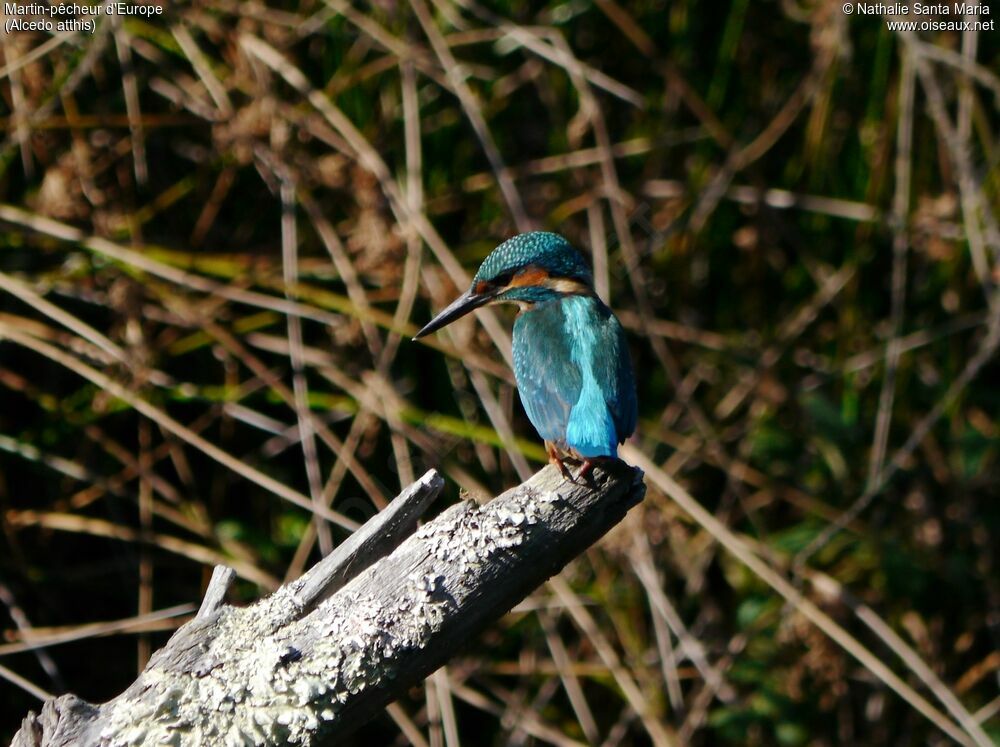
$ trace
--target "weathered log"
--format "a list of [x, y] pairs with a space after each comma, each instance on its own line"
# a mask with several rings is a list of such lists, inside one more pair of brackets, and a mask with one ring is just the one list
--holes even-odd
[[39, 715], [29, 712], [13, 742], [14, 746], [174, 744], [178, 745], [325, 744], [359, 727], [400, 694], [447, 661], [462, 644], [499, 617], [615, 525], [645, 494], [642, 471], [617, 462], [607, 469], [595, 468], [586, 482], [566, 482], [554, 467], [546, 467], [525, 483], [480, 506], [469, 500], [451, 507], [414, 533], [417, 518], [444, 483], [431, 471], [306, 574], [249, 607], [237, 608], [221, 603], [233, 574], [218, 569], [197, 617], [180, 628], [150, 662], [134, 684], [110, 702], [96, 707], [70, 694], [45, 702]]

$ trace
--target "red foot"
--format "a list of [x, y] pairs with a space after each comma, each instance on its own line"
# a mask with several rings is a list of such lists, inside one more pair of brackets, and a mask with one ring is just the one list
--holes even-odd
[[550, 463], [555, 464], [558, 468], [565, 479], [567, 480], [574, 481], [569, 470], [566, 466], [556, 446], [552, 442], [546, 441], [545, 444]]

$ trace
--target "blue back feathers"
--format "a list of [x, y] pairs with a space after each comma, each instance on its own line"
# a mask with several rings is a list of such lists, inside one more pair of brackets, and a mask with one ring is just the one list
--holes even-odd
[[[518, 235], [501, 244], [485, 258], [472, 283], [473, 292], [483, 284], [494, 291], [493, 301], [519, 301], [523, 309], [515, 322], [513, 340], [514, 371], [522, 404], [536, 430], [545, 439], [584, 458], [617, 456], [617, 447], [636, 429], [635, 384], [631, 361], [619, 321], [593, 291], [592, 273], [584, 259], [561, 235], [547, 232], [533, 232]], [[568, 278], [569, 284], [551, 281]]]
[[[416, 335], [423, 336], [488, 303], [517, 302], [521, 311], [514, 325], [513, 344], [514, 371], [520, 397], [531, 422], [546, 441], [585, 460], [597, 457], [617, 457], [617, 447], [634, 432], [637, 416], [635, 382], [631, 361], [620, 322], [594, 292], [592, 273], [582, 256], [561, 236], [547, 231], [519, 234], [497, 246], [482, 263], [469, 290], [446, 307]], [[549, 449], [550, 457], [563, 466], [558, 454]]]
[[574, 449], [581, 457], [616, 457], [618, 445], [635, 431], [637, 415], [634, 375], [622, 328], [612, 313], [596, 296], [573, 295], [564, 297], [556, 302], [536, 305], [518, 316], [514, 326], [514, 369], [520, 397], [530, 420], [544, 440]]

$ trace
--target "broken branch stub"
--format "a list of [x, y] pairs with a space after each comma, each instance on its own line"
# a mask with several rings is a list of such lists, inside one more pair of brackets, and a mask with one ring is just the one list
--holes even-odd
[[[254, 744], [319, 744], [351, 732], [455, 654], [461, 644], [485, 628], [615, 525], [645, 494], [641, 471], [619, 463], [595, 469], [589, 482], [569, 483], [551, 466], [482, 506], [469, 501], [450, 507], [399, 544], [429, 500], [440, 491], [443, 482], [436, 473], [428, 473], [361, 529], [339, 563], [325, 559], [302, 577], [249, 607], [213, 606], [178, 630], [131, 687], [112, 701], [95, 707], [71, 695], [46, 702], [39, 717], [29, 713], [13, 745]], [[391, 537], [384, 544], [376, 541], [381, 526]]]

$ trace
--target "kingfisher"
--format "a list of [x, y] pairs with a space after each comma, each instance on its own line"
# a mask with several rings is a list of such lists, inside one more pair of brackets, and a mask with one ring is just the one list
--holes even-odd
[[434, 317], [413, 339], [428, 335], [480, 307], [497, 303], [514, 303], [520, 308], [513, 329], [513, 363], [518, 392], [527, 416], [544, 441], [550, 462], [556, 464], [566, 479], [574, 480], [564, 462], [565, 456], [582, 463], [576, 478], [586, 476], [596, 460], [617, 458], [618, 446], [636, 430], [637, 403], [632, 363], [620, 322], [596, 294], [590, 269], [578, 251], [564, 237], [552, 232], [530, 232], [516, 235], [495, 248], [481, 264], [468, 290]]

